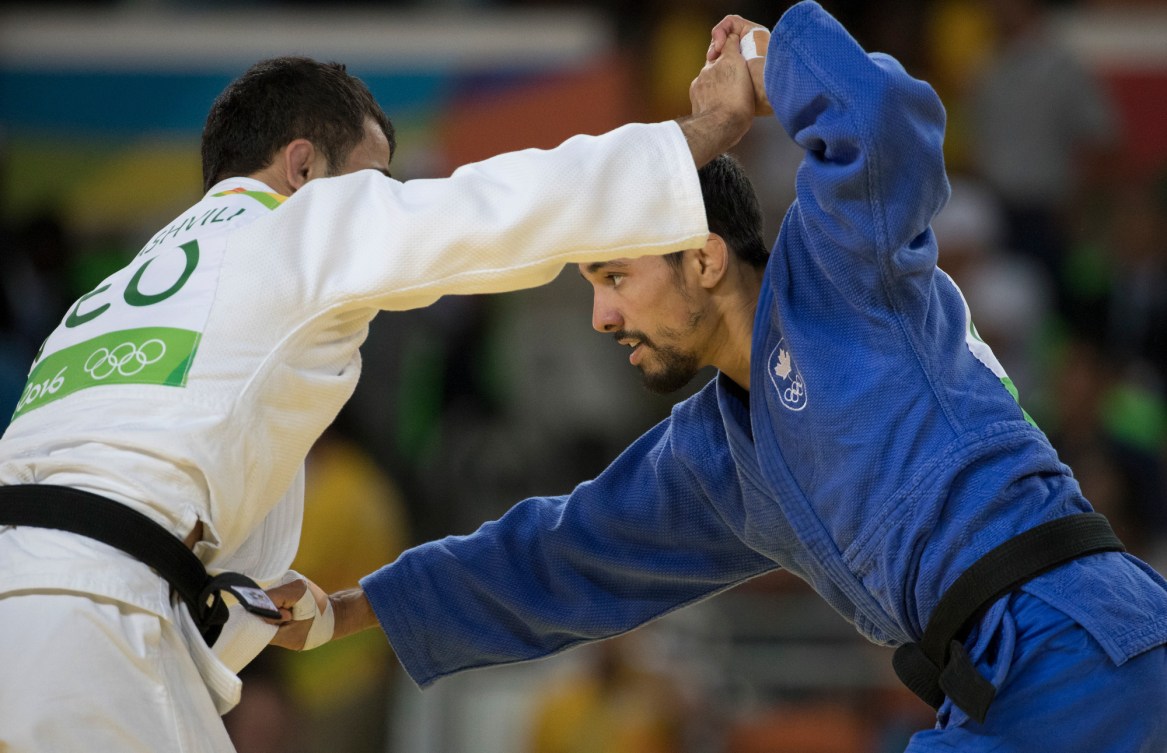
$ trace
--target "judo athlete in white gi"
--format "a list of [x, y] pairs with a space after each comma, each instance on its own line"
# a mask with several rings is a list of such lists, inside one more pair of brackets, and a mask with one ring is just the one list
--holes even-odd
[[582, 264], [579, 272], [594, 286], [593, 327], [632, 347], [630, 359], [652, 387], [674, 389], [711, 363], [721, 373], [623, 452], [601, 475], [564, 496], [530, 498], [474, 533], [418, 546], [361, 581], [362, 590], [335, 594], [338, 625], [379, 622], [407, 671], [422, 686], [463, 669], [538, 658], [586, 641], [609, 637], [779, 566], [799, 575], [871, 641], [897, 646], [895, 666], [902, 680], [938, 710], [936, 727], [913, 735], [909, 751], [1144, 753], [1167, 751], [1167, 583], [1149, 567], [1126, 552], [1015, 399], [1013, 386], [976, 331], [959, 290], [937, 266], [938, 250], [929, 223], [949, 196], [941, 152], [945, 115], [935, 92], [886, 55], [868, 54], [817, 4], [804, 1], [787, 10], [771, 35], [732, 15], [715, 29], [710, 59], [733, 49], [732, 30], [765, 56], [749, 62], [762, 110], [767, 104], [805, 154], [796, 178], [796, 194], [771, 253], [764, 251], [756, 199], [731, 162], [718, 160], [701, 169], [711, 240], [672, 258], [649, 257]]
[[[463, 167], [446, 179], [400, 182], [388, 177], [393, 128], [363, 84], [336, 65], [289, 57], [260, 63], [227, 88], [212, 107], [203, 139], [205, 197], [151, 238], [133, 259], [73, 305], [38, 354], [10, 426], [0, 442], [0, 748], [8, 753], [59, 751], [231, 751], [220, 717], [239, 700], [238, 670], [270, 640], [277, 628], [236, 605], [229, 612], [216, 601], [227, 586], [262, 614], [266, 597], [248, 584], [270, 585], [285, 577], [299, 541], [304, 456], [350, 395], [360, 372], [359, 348], [374, 314], [426, 306], [442, 295], [508, 291], [551, 281], [566, 264], [677, 250], [705, 243], [707, 229], [695, 167], [738, 142], [753, 120], [753, 91], [741, 56], [702, 69], [692, 86], [693, 114], [673, 122], [629, 125], [598, 137], [576, 137], [550, 151], [522, 151]], [[282, 604], [284, 617], [322, 615], [313, 625], [327, 625], [327, 598]], [[329, 637], [328, 625], [309, 644]]]

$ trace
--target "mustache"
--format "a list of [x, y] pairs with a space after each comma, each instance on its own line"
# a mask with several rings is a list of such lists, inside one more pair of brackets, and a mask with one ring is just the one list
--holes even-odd
[[649, 348], [655, 348], [655, 345], [649, 337], [641, 331], [633, 330], [619, 330], [612, 333], [615, 341], [619, 344], [621, 340], [632, 339], [638, 340], [641, 344]]

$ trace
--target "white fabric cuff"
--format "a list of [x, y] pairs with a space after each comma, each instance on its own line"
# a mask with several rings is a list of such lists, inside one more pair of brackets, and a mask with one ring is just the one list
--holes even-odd
[[246, 611], [241, 604], [233, 604], [229, 610], [229, 617], [213, 647], [213, 651], [220, 661], [236, 674], [256, 657], [270, 642], [278, 630], [277, 626], [268, 623], [259, 616]]

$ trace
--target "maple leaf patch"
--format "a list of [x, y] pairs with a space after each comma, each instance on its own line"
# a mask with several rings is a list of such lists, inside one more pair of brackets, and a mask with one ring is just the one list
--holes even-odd
[[783, 406], [792, 411], [800, 411], [806, 407], [807, 401], [806, 384], [794, 361], [793, 357], [783, 338], [779, 342], [770, 355], [768, 366], [771, 382], [777, 391], [779, 399]]

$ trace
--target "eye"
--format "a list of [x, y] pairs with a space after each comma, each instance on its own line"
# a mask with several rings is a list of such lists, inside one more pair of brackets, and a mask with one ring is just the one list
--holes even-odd
[[606, 274], [605, 277], [613, 287], [618, 287], [626, 275], [621, 273], [614, 273], [616, 272]]

